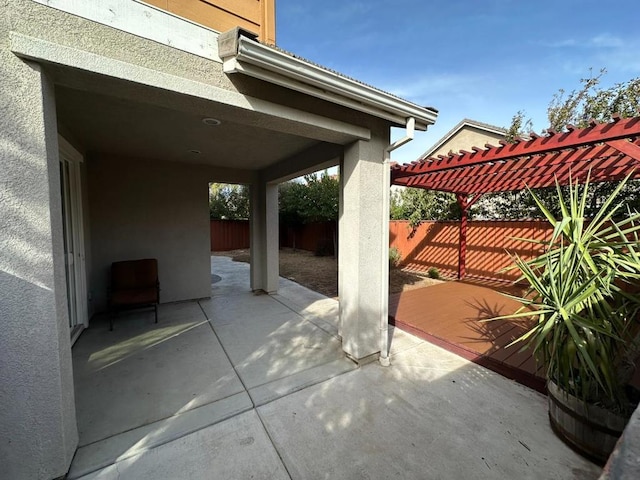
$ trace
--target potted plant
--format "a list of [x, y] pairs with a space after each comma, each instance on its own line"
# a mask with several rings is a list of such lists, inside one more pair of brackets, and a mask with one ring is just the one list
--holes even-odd
[[490, 320], [529, 317], [532, 324], [525, 334], [512, 343], [523, 342], [532, 349], [536, 359], [545, 366], [549, 393], [549, 416], [552, 428], [567, 443], [593, 459], [605, 462], [637, 403], [628, 387], [640, 349], [638, 314], [640, 303], [640, 244], [638, 237], [640, 214], [628, 211], [614, 201], [627, 180], [628, 176], [602, 204], [597, 214], [588, 222], [584, 216], [588, 195], [588, 180], [582, 189], [577, 184], [568, 186], [568, 198], [564, 198], [560, 186], [556, 185], [561, 216], [556, 219], [534, 193], [530, 192], [538, 207], [554, 228], [549, 241], [526, 240], [541, 245], [543, 253], [529, 261], [514, 255], [514, 267], [519, 269], [529, 287], [521, 297], [510, 296], [523, 304], [515, 313]]

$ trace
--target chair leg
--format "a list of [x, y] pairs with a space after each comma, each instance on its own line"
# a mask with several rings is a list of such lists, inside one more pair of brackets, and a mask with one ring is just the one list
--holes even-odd
[[154, 304], [155, 316], [155, 322], [157, 325], [158, 321], [158, 304]]

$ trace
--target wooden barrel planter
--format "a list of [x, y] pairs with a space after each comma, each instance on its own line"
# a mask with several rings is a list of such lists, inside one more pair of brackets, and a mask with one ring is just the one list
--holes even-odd
[[549, 417], [552, 429], [564, 442], [585, 456], [604, 465], [613, 450], [629, 419], [597, 406], [588, 404], [579, 400], [558, 387], [555, 383], [548, 381]]

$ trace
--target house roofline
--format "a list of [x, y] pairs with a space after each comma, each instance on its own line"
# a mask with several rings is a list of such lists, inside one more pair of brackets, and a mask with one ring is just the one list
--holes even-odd
[[439, 140], [419, 157], [419, 159], [426, 159], [433, 155], [434, 152], [450, 139], [460, 130], [465, 126], [469, 126], [500, 135], [506, 135], [507, 131], [506, 129], [485, 123], [466, 118], [458, 123]]
[[219, 35], [219, 54], [223, 61], [223, 69], [226, 74], [241, 73], [288, 88], [381, 118], [388, 120], [398, 125], [404, 126], [408, 118], [416, 118], [416, 129], [425, 130], [436, 121], [437, 113], [435, 109], [420, 106], [298, 57], [272, 46], [265, 45], [249, 37], [246, 32], [237, 28]]

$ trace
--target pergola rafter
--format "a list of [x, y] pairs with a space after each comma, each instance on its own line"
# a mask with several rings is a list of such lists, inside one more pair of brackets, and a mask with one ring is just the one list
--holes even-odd
[[393, 165], [391, 173], [392, 184], [455, 193], [462, 210], [459, 275], [461, 279], [465, 274], [466, 230], [468, 209], [483, 193], [514, 191], [530, 188], [540, 188], [572, 182], [584, 183], [588, 176], [591, 182], [614, 181], [619, 180], [630, 174], [635, 178], [640, 178], [640, 117], [622, 119], [615, 115], [612, 122], [599, 124], [592, 121], [587, 128], [579, 128], [569, 125], [564, 132], [549, 131], [543, 136], [531, 133], [530, 138], [517, 138], [514, 143], [500, 142], [499, 146], [485, 145], [485, 149], [473, 146], [471, 150], [445, 156], [424, 158], [406, 165]]

